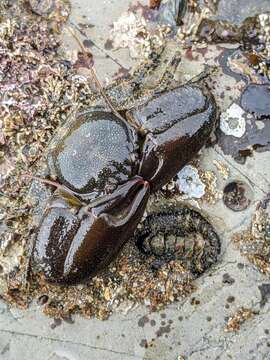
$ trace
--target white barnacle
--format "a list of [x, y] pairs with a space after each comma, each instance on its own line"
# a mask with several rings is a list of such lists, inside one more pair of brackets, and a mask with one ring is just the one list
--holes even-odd
[[238, 104], [234, 103], [226, 110], [226, 111], [221, 114], [220, 121], [220, 128], [224, 134], [229, 135], [231, 135], [238, 138], [242, 137], [245, 133], [246, 129], [246, 120], [244, 116], [245, 112], [244, 111]]
[[180, 191], [184, 193], [188, 198], [200, 198], [205, 194], [205, 190], [206, 186], [201, 180], [197, 169], [190, 165], [186, 165], [178, 174], [178, 178], [176, 182]]

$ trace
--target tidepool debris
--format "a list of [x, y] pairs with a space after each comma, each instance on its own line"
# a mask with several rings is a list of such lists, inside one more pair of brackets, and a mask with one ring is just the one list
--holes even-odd
[[249, 320], [253, 319], [256, 314], [252, 309], [242, 307], [239, 309], [229, 318], [227, 323], [224, 329], [225, 332], [238, 332], [243, 324], [248, 320]]

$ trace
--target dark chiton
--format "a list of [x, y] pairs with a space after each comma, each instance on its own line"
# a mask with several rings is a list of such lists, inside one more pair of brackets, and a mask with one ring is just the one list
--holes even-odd
[[135, 237], [138, 248], [146, 255], [153, 255], [161, 262], [177, 259], [181, 260], [186, 267], [197, 277], [217, 262], [221, 247], [220, 239], [211, 224], [198, 212], [186, 206], [180, 208], [167, 210], [157, 213], [151, 214], [144, 220], [142, 229], [137, 230]]

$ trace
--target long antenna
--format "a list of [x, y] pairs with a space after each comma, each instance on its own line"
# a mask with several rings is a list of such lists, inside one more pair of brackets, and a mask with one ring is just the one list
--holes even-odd
[[[106, 94], [101, 83], [100, 82], [97, 76], [94, 64], [92, 64], [92, 65], [89, 69], [98, 89], [100, 93], [103, 97], [109, 107], [114, 114], [115, 115], [122, 120], [126, 121], [125, 120], [115, 108], [111, 102], [109, 98]], [[88, 57], [89, 51], [88, 53], [83, 44], [75, 32], [71, 27], [67, 26], [67, 29], [69, 32], [74, 38], [78, 44], [80, 48], [82, 53], [87, 57]]]
[[54, 181], [44, 178], [27, 173], [22, 174], [23, 177], [27, 177], [45, 184], [50, 185], [56, 188], [57, 190], [62, 191], [62, 192], [67, 194], [75, 200], [76, 200], [77, 203], [81, 205], [84, 205], [84, 203], [78, 199], [74, 192], [65, 186], [58, 183], [59, 182]]
[[22, 174], [23, 177], [27, 177], [32, 179], [43, 183], [46, 184], [53, 186], [60, 190], [66, 191], [66, 187], [60, 184], [55, 181], [54, 181], [48, 179], [42, 178], [31, 174], [26, 173]]

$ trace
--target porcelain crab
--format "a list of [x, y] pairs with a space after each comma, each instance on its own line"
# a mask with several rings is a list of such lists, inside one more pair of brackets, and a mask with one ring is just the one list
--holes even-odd
[[[119, 116], [102, 106], [96, 105], [76, 115], [74, 121], [66, 127], [64, 132], [57, 136], [48, 153], [48, 166], [51, 174], [67, 191], [56, 191], [50, 199], [40, 223], [36, 236], [31, 259], [31, 267], [36, 272], [43, 273], [47, 281], [59, 284], [75, 284], [94, 276], [114, 259], [123, 245], [133, 234], [144, 213], [149, 196], [160, 189], [177, 174], [180, 169], [193, 158], [205, 144], [216, 126], [217, 112], [215, 101], [208, 88], [192, 83], [168, 89], [163, 87], [144, 103], [135, 104], [126, 110], [122, 109]], [[140, 83], [133, 82], [132, 93], [136, 92]]]

